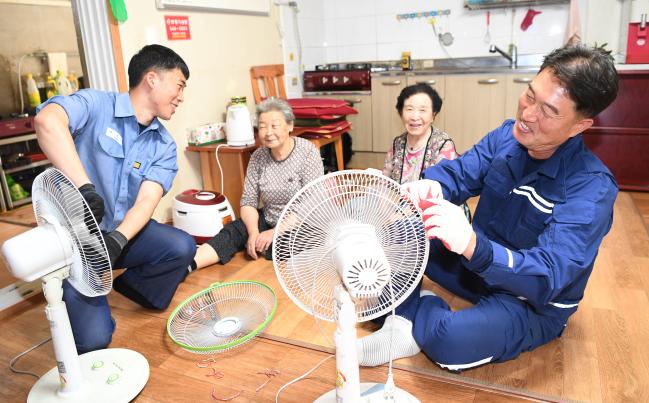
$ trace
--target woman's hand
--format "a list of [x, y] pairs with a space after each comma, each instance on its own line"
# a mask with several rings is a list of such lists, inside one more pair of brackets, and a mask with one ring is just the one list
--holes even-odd
[[253, 259], [257, 259], [256, 246], [257, 239], [260, 235], [259, 231], [254, 233], [249, 233], [248, 239], [246, 243], [246, 248], [247, 252]]
[[274, 234], [274, 229], [270, 229], [260, 233], [256, 240], [256, 245], [255, 249], [259, 252], [266, 252], [268, 248], [271, 244], [273, 240]]

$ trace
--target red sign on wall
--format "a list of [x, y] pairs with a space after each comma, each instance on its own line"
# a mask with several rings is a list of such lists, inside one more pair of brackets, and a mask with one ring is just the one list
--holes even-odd
[[187, 40], [191, 39], [189, 23], [188, 16], [165, 16], [165, 21], [167, 36], [167, 40]]

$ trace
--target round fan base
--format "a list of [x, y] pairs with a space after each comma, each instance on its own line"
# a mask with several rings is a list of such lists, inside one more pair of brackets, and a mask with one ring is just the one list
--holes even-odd
[[[360, 402], [366, 403], [379, 402], [384, 402], [386, 401], [383, 396], [385, 385], [378, 383], [360, 383], [361, 395]], [[420, 401], [415, 397], [403, 389], [396, 388], [394, 395], [394, 401], [396, 402], [419, 403]], [[314, 401], [314, 403], [323, 403], [336, 402], [336, 390], [334, 389], [324, 394]]]
[[149, 377], [149, 364], [144, 356], [132, 350], [115, 348], [93, 351], [79, 356], [83, 377], [82, 386], [79, 391], [69, 396], [62, 396], [58, 394], [59, 384], [59, 374], [56, 367], [50, 370], [35, 383], [28, 396], [27, 403], [72, 402], [125, 402], [130, 401], [136, 397], [144, 387]]

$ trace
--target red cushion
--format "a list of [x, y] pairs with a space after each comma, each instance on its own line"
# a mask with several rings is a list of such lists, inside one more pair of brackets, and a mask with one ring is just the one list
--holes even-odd
[[331, 138], [339, 136], [343, 133], [348, 132], [351, 128], [351, 123], [347, 121], [343, 121], [335, 124], [317, 127], [295, 127], [292, 133], [294, 135], [307, 138]]
[[341, 115], [358, 114], [357, 110], [349, 106], [346, 102], [342, 100], [322, 98], [297, 98], [295, 99], [289, 99], [288, 102], [297, 118], [317, 118], [324, 115]]

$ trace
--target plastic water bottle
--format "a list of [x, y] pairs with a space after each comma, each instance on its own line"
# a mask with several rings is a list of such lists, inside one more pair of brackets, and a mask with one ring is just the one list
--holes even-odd
[[35, 108], [41, 103], [40, 95], [35, 81], [31, 72], [26, 75], [26, 89], [28, 97], [30, 107]]
[[55, 77], [56, 86], [59, 94], [62, 95], [70, 95], [73, 91], [70, 83], [66, 76], [60, 71], [57, 70], [57, 73]]
[[79, 81], [77, 77], [75, 76], [74, 72], [69, 72], [71, 73], [67, 77], [71, 87], [72, 92], [75, 92], [79, 90]]
[[56, 88], [56, 84], [54, 80], [48, 72], [47, 74], [45, 84], [46, 95], [47, 99], [59, 94], [58, 93]]

